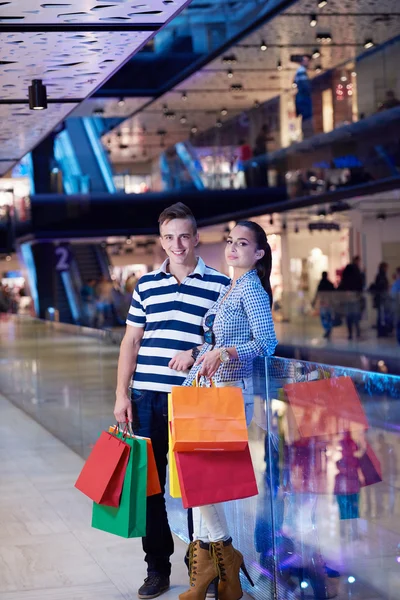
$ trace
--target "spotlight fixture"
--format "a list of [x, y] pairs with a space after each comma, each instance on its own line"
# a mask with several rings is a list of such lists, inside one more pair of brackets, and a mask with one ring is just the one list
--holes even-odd
[[310, 21], [309, 23], [311, 27], [316, 27], [317, 23], [318, 23], [317, 16], [316, 14], [312, 14], [310, 17]]
[[382, 213], [378, 213], [376, 216], [376, 219], [379, 220], [383, 221], [386, 220], [386, 215], [383, 211]]
[[281, 60], [278, 60], [277, 65], [277, 69], [278, 71], [282, 71], [282, 64]]
[[321, 73], [322, 70], [322, 66], [320, 65], [316, 65], [315, 69], [316, 73], [319, 73], [317, 74]]
[[287, 225], [286, 221], [283, 221], [282, 224], [282, 230], [285, 231], [287, 230]]
[[230, 86], [230, 90], [233, 92], [238, 91], [242, 91], [243, 89], [243, 85], [239, 83], [235, 84], [233, 84]]
[[125, 105], [125, 101], [123, 97], [121, 97], [118, 102], [118, 106], [121, 107], [123, 107]]
[[268, 47], [265, 41], [263, 40], [262, 40], [260, 45], [260, 49], [263, 53], [264, 52], [268, 49]]
[[93, 116], [102, 116], [104, 113], [104, 109], [100, 107], [98, 107], [93, 110]]
[[29, 108], [32, 110], [42, 110], [47, 109], [47, 97], [46, 86], [43, 84], [41, 79], [34, 79], [28, 89], [29, 101]]
[[324, 32], [326, 33], [317, 33], [316, 36], [316, 41], [323, 44], [328, 44], [332, 42], [332, 35], [328, 32]]
[[222, 108], [220, 112], [220, 113], [222, 116], [226, 116], [228, 114], [228, 110], [226, 108]]
[[232, 54], [230, 55], [225, 55], [222, 59], [222, 63], [225, 64], [231, 65], [232, 64], [236, 64], [237, 62], [237, 60], [236, 55]]
[[167, 104], [164, 104], [163, 107], [163, 109], [164, 115], [167, 111], [168, 113], [168, 108]]
[[312, 58], [315, 59], [319, 58], [321, 55], [320, 50], [317, 48], [313, 50], [312, 54]]
[[166, 135], [167, 133], [167, 131], [163, 129], [158, 129], [157, 131], [157, 135], [161, 136], [162, 137]]
[[184, 115], [182, 115], [180, 119], [180, 123], [182, 124], [186, 124], [187, 120], [187, 117]]
[[254, 108], [257, 109], [260, 107], [260, 102], [257, 100], [255, 100], [254, 103]]
[[187, 101], [188, 97], [186, 92], [183, 92], [181, 97], [182, 101]]
[[191, 128], [191, 133], [193, 134], [197, 133], [198, 129], [199, 128], [195, 125], [194, 124]]
[[317, 5], [318, 3], [318, 8], [323, 8], [327, 5], [328, 1], [329, 0], [318, 0]]
[[294, 233], [297, 234], [299, 233], [299, 227], [297, 223], [295, 224]]
[[228, 78], [233, 78], [233, 72], [232, 70], [228, 70], [227, 75]]
[[372, 39], [371, 38], [367, 38], [364, 43], [364, 47], [365, 49], [369, 49], [373, 47], [375, 45]]
[[165, 112], [164, 115], [168, 120], [174, 120], [176, 116], [175, 112], [169, 110]]
[[274, 225], [274, 221], [272, 213], [270, 216], [269, 223], [272, 227]]
[[223, 124], [221, 120], [219, 119], [217, 119], [216, 123], [216, 127], [219, 128], [221, 128]]

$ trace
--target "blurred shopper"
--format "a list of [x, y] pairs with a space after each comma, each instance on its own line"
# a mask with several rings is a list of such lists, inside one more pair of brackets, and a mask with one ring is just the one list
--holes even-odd
[[355, 256], [352, 262], [347, 265], [343, 271], [340, 284], [337, 289], [342, 292], [341, 303], [346, 320], [348, 331], [348, 339], [353, 340], [353, 329], [355, 329], [357, 338], [360, 338], [360, 323], [363, 306], [362, 292], [364, 285], [364, 277], [360, 267], [360, 256]]
[[272, 141], [274, 138], [269, 135], [269, 127], [267, 124], [263, 124], [256, 138], [253, 153], [253, 157], [260, 157], [260, 161], [254, 161], [253, 167], [254, 179], [254, 185], [257, 187], [268, 187], [268, 170], [267, 166], [268, 148], [268, 141]]
[[[272, 255], [264, 229], [252, 221], [239, 221], [227, 238], [225, 256], [228, 266], [233, 268], [232, 283], [222, 291], [217, 302], [206, 314], [204, 319], [205, 343], [201, 348], [199, 356], [183, 385], [190, 386], [198, 375], [213, 381], [217, 387], [240, 386], [243, 390], [247, 425], [252, 421], [254, 406], [253, 383], [253, 361], [255, 357], [273, 355], [277, 342], [271, 313], [272, 297], [270, 282]], [[218, 586], [218, 597], [222, 600], [237, 600], [243, 596], [239, 575], [241, 567], [249, 579], [241, 553], [233, 547], [231, 533], [234, 525], [228, 526], [223, 503], [193, 508], [194, 534], [190, 549], [191, 564], [195, 565], [190, 576], [190, 589], [179, 596], [179, 600], [204, 600], [206, 589], [222, 573]]]
[[102, 276], [95, 289], [96, 295], [96, 315], [97, 327], [110, 326], [112, 325], [113, 309], [113, 282], [105, 276]]
[[[140, 278], [133, 293], [131, 306], [127, 318], [127, 327], [121, 346], [118, 367], [118, 376], [114, 414], [118, 422], [133, 421], [134, 433], [151, 438], [163, 494], [149, 497], [147, 501], [147, 531], [143, 543], [148, 574], [137, 595], [142, 599], [158, 597], [169, 588], [171, 567], [170, 558], [174, 551], [173, 540], [168, 521], [164, 496], [168, 448], [168, 395], [173, 385], [181, 385], [197, 357], [199, 347], [203, 342], [202, 320], [205, 314], [229, 283], [229, 278], [204, 264], [201, 258], [196, 257], [196, 247], [199, 241], [196, 222], [190, 209], [180, 202], [164, 210], [159, 218], [161, 244], [168, 257], [160, 268]], [[132, 385], [132, 398], [129, 390]]]
[[86, 282], [81, 289], [81, 295], [83, 315], [83, 325], [90, 327], [94, 327], [96, 315], [96, 297], [95, 292], [96, 280], [90, 277]]
[[238, 169], [243, 172], [245, 184], [246, 188], [250, 188], [253, 184], [252, 177], [252, 166], [250, 162], [249, 162], [253, 155], [251, 146], [243, 139], [239, 141], [239, 154]]
[[391, 290], [391, 294], [393, 298], [394, 304], [394, 308], [396, 324], [396, 334], [398, 343], [400, 344], [400, 266], [396, 270], [396, 279], [393, 284]]
[[377, 311], [377, 337], [385, 337], [391, 333], [393, 326], [393, 321], [391, 311], [389, 291], [389, 281], [387, 276], [388, 266], [386, 262], [379, 263], [378, 272], [374, 282], [369, 289], [374, 293], [373, 304]]
[[386, 95], [385, 101], [380, 105], [379, 111], [383, 111], [386, 110], [400, 106], [400, 101], [396, 96], [393, 90], [387, 90]]
[[138, 280], [138, 279], [135, 273], [133, 273], [126, 279], [125, 286], [125, 292], [131, 296], [132, 296], [134, 290], [137, 284]]
[[312, 137], [314, 133], [313, 126], [313, 111], [311, 85], [307, 72], [312, 58], [308, 55], [303, 55], [300, 66], [297, 70], [294, 80], [294, 82], [297, 87], [297, 91], [295, 100], [296, 114], [302, 118], [302, 128], [303, 140]]
[[334, 311], [333, 300], [329, 293], [335, 292], [335, 286], [328, 278], [328, 273], [324, 271], [318, 286], [315, 299], [312, 305], [315, 305], [318, 301], [321, 323], [325, 331], [324, 338], [329, 339], [331, 334], [334, 323]]

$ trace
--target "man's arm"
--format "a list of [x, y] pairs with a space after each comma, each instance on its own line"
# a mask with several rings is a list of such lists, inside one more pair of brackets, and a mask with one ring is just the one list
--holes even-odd
[[137, 357], [144, 331], [143, 327], [127, 326], [125, 334], [121, 343], [118, 364], [116, 399], [114, 410], [114, 415], [118, 423], [124, 423], [128, 417], [130, 423], [133, 419], [131, 401], [129, 391], [129, 387], [132, 376], [136, 368]]

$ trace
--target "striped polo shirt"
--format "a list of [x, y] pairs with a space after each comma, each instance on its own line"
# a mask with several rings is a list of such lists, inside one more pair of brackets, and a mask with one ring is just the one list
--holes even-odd
[[203, 317], [208, 310], [217, 300], [221, 292], [230, 282], [228, 277], [205, 265], [202, 259], [198, 258], [196, 269], [179, 284], [175, 277], [167, 271], [169, 260], [168, 258], [160, 268], [141, 277], [133, 293], [131, 305], [126, 321], [127, 325], [145, 328], [137, 358], [137, 366], [132, 378], [133, 389], [169, 392], [174, 385], [181, 385], [189, 372], [170, 370], [167, 363], [178, 353], [203, 344]]

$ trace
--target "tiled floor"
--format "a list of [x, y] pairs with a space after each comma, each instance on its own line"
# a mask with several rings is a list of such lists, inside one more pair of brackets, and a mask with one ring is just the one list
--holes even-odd
[[[145, 571], [140, 539], [125, 540], [90, 528], [91, 502], [72, 486], [82, 466], [83, 460], [25, 414], [0, 396], [0, 600], [118, 600], [136, 598], [136, 590], [143, 582]], [[176, 538], [171, 590], [162, 597], [166, 600], [176, 600], [180, 592], [184, 590], [187, 577], [182, 558], [186, 546]]]

